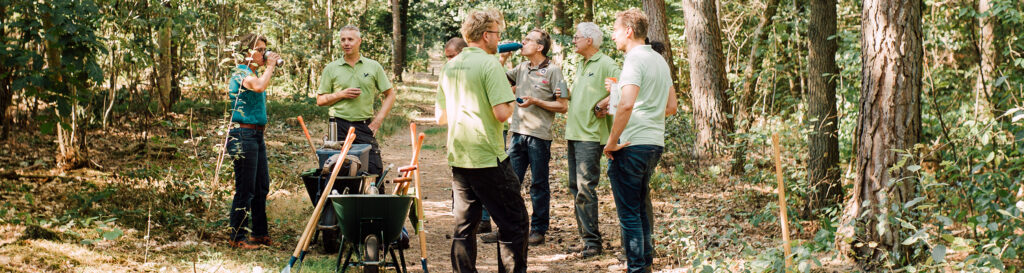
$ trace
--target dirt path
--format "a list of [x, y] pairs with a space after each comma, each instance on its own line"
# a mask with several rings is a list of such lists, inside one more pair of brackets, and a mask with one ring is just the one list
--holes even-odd
[[[607, 270], [610, 266], [619, 264], [614, 254], [618, 248], [619, 234], [610, 193], [606, 187], [599, 190], [601, 197], [601, 230], [605, 238], [607, 251], [601, 256], [585, 259], [576, 254], [567, 254], [567, 248], [578, 243], [580, 239], [576, 232], [576, 223], [573, 215], [572, 198], [565, 189], [565, 164], [564, 157], [565, 149], [564, 144], [553, 144], [553, 158], [551, 162], [552, 178], [551, 227], [545, 244], [529, 248], [529, 272], [587, 272]], [[441, 127], [423, 124], [419, 124], [419, 131], [438, 132], [428, 135], [421, 159], [421, 174], [425, 208], [428, 249], [428, 264], [433, 272], [451, 272], [450, 250], [451, 244], [450, 238], [454, 227], [454, 218], [452, 213], [451, 170], [447, 164], [444, 145], [446, 135]], [[389, 137], [382, 146], [383, 161], [390, 162], [408, 162], [411, 156], [411, 147], [408, 129]], [[497, 272], [497, 264], [495, 244], [484, 244], [478, 240], [478, 268], [483, 272]], [[406, 253], [410, 269], [420, 270], [419, 260], [420, 252], [417, 240], [413, 240], [412, 247]], [[523, 196], [530, 211], [529, 193], [524, 190]]]

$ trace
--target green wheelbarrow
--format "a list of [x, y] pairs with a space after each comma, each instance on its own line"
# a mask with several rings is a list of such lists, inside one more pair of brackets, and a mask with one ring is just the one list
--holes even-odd
[[[416, 198], [412, 196], [388, 195], [347, 194], [343, 195], [329, 195], [328, 199], [332, 201], [337, 214], [341, 236], [341, 244], [336, 264], [336, 272], [344, 272], [350, 266], [361, 266], [364, 273], [375, 273], [385, 267], [394, 267], [399, 273], [407, 272], [405, 265], [404, 252], [394, 244], [400, 237], [405, 220], [409, 217], [410, 208]], [[351, 262], [352, 255], [359, 253], [360, 258], [358, 262]], [[387, 261], [387, 253], [391, 256], [390, 262]], [[395, 248], [398, 248], [398, 258], [395, 254]]]

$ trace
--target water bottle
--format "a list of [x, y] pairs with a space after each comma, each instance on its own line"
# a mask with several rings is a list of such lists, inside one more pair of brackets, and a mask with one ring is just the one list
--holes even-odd
[[[266, 60], [270, 53], [272, 53], [272, 51], [267, 50], [264, 54], [264, 59]], [[283, 59], [278, 59], [277, 64], [278, 65], [282, 65], [283, 63]]]

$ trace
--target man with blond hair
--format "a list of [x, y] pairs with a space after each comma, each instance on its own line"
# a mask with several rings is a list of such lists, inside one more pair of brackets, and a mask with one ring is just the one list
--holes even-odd
[[608, 173], [621, 229], [623, 250], [627, 258], [627, 272], [650, 272], [653, 261], [652, 227], [654, 223], [650, 198], [649, 182], [663, 151], [664, 143], [665, 116], [675, 114], [677, 105], [668, 64], [662, 56], [645, 43], [648, 20], [641, 10], [633, 8], [617, 13], [614, 25], [613, 39], [617, 49], [625, 53], [623, 65], [618, 81], [618, 89], [610, 92], [619, 92], [618, 101], [611, 100], [617, 107], [607, 141], [603, 151], [609, 159]]
[[452, 237], [451, 258], [454, 272], [476, 272], [476, 235], [481, 217], [481, 211], [485, 206], [498, 228], [498, 272], [527, 272], [527, 249], [526, 236], [529, 225], [524, 199], [519, 195], [519, 184], [503, 148], [502, 124], [512, 116], [513, 110], [511, 103], [515, 98], [505, 75], [505, 70], [494, 56], [505, 25], [502, 14], [496, 10], [470, 11], [463, 22], [460, 32], [469, 45], [443, 66], [439, 81], [436, 103], [437, 123], [448, 126], [447, 149], [447, 160], [452, 169], [453, 213], [455, 217], [455, 229]]

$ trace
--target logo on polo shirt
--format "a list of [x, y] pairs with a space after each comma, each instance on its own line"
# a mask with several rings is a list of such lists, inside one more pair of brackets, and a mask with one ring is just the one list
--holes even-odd
[[591, 72], [587, 74], [587, 77], [591, 77], [595, 75], [593, 74], [595, 73]]
[[364, 76], [363, 74], [364, 78], [369, 76], [369, 74], [368, 73], [364, 73]]

